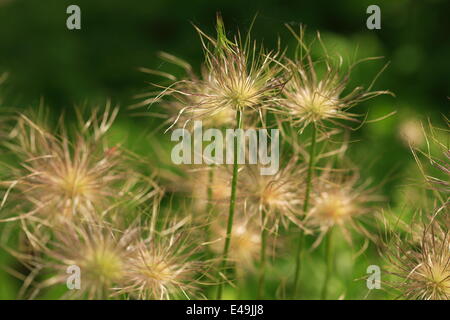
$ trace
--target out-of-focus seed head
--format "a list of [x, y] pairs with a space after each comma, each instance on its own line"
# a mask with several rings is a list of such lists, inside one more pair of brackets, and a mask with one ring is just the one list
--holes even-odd
[[311, 204], [309, 209], [303, 221], [305, 227], [319, 232], [320, 234], [315, 245], [319, 244], [325, 234], [332, 228], [339, 228], [347, 241], [351, 242], [351, 230], [355, 230], [371, 240], [373, 237], [362, 224], [362, 220], [366, 214], [372, 213], [376, 209], [369, 207], [373, 202], [380, 201], [381, 197], [374, 195], [374, 190], [369, 190], [363, 185], [358, 185], [359, 175], [355, 168], [349, 172], [337, 171], [333, 171], [333, 169], [327, 168], [314, 181], [310, 200]]
[[280, 223], [286, 226], [289, 221], [301, 226], [300, 217], [296, 214], [304, 200], [303, 187], [305, 168], [297, 163], [297, 159], [295, 157], [274, 175], [260, 175], [260, 166], [254, 165], [247, 165], [242, 172], [240, 179], [240, 184], [241, 196], [249, 213], [264, 217], [264, 227], [274, 230], [278, 229]]
[[105, 299], [111, 296], [113, 287], [122, 278], [125, 267], [125, 259], [128, 254], [127, 248], [136, 235], [136, 230], [130, 229], [120, 232], [105, 223], [75, 223], [71, 221], [66, 221], [53, 230], [53, 236], [51, 240], [45, 243], [41, 243], [40, 250], [35, 254], [26, 257], [19, 255], [21, 259], [31, 267], [32, 274], [39, 270], [42, 274], [49, 273], [50, 277], [44, 277], [42, 281], [34, 280], [37, 291], [58, 284], [67, 285], [70, 274], [68, 270], [72, 267], [79, 268], [79, 280], [80, 288], [76, 290], [67, 289], [67, 292], [63, 294], [63, 298], [74, 298]]
[[420, 121], [413, 119], [407, 119], [401, 122], [398, 130], [398, 134], [403, 143], [407, 146], [413, 146], [418, 147], [422, 145], [424, 141], [424, 135]]
[[[261, 234], [262, 226], [259, 217], [255, 216], [248, 216], [238, 211], [238, 215], [233, 224], [231, 245], [228, 259], [237, 265], [236, 270], [239, 274], [237, 275], [241, 276], [246, 272], [251, 272], [255, 271], [256, 262], [258, 261], [261, 251]], [[223, 215], [221, 215], [212, 222], [211, 227], [212, 236], [211, 249], [218, 254], [221, 254], [223, 250], [226, 233], [226, 222]]]

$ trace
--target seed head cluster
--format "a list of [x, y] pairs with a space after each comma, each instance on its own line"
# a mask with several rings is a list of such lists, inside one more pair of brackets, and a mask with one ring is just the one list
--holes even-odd
[[[76, 122], [62, 116], [55, 122], [42, 110], [18, 113], [2, 112], [0, 119], [0, 150], [5, 156], [0, 169], [0, 220], [3, 228], [0, 243], [25, 269], [4, 268], [21, 280], [20, 298], [42, 298], [50, 288], [61, 288], [61, 299], [169, 299], [214, 298], [216, 286], [220, 299], [224, 286], [230, 298], [241, 297], [241, 286], [257, 281], [259, 298], [277, 298], [292, 289], [292, 298], [299, 298], [297, 290], [302, 282], [316, 281], [316, 273], [327, 268], [322, 294], [326, 298], [330, 283], [341, 281], [339, 271], [332, 273], [337, 261], [344, 261], [340, 249], [345, 246], [361, 246], [357, 257], [368, 248], [381, 253], [389, 279], [382, 283], [399, 297], [410, 299], [450, 299], [449, 188], [449, 166], [448, 129], [439, 129], [431, 125], [419, 135], [417, 122], [400, 125], [401, 137], [409, 147], [423, 177], [418, 189], [424, 194], [423, 208], [407, 207], [406, 212], [432, 212], [424, 218], [420, 215], [398, 216], [389, 201], [391, 195], [364, 175], [366, 163], [353, 164], [350, 142], [351, 123], [365, 124], [364, 113], [353, 111], [355, 107], [379, 95], [390, 94], [387, 90], [373, 90], [374, 84], [353, 86], [352, 72], [359, 63], [376, 59], [370, 58], [347, 62], [340, 55], [329, 52], [319, 33], [311, 43], [306, 42], [305, 28], [296, 29], [287, 25], [296, 46], [294, 55], [290, 55], [291, 48], [269, 50], [248, 35], [231, 35], [218, 14], [215, 35], [210, 35], [195, 26], [205, 59], [198, 68], [168, 53], [159, 54], [164, 59], [182, 68], [183, 76], [142, 68], [145, 72], [166, 78], [170, 83], [162, 80], [132, 108], [153, 105], [161, 106], [167, 131], [176, 126], [192, 129], [193, 120], [202, 120], [203, 127], [216, 129], [275, 128], [282, 132], [279, 169], [274, 175], [260, 175], [261, 164], [193, 165], [178, 166], [170, 162], [166, 145], [157, 150], [159, 167], [150, 156], [133, 151], [126, 139], [117, 143], [116, 119], [121, 111], [109, 103], [103, 108], [92, 108], [87, 115], [76, 107]], [[325, 268], [321, 261], [314, 267], [323, 241], [326, 255]], [[314, 291], [308, 283], [304, 292]]]

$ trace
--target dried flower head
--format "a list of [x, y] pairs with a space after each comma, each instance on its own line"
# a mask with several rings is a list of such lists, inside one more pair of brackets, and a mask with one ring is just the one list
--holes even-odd
[[[361, 102], [382, 94], [389, 94], [389, 91], [371, 91], [372, 84], [366, 89], [358, 86], [348, 93], [344, 94], [353, 68], [360, 62], [375, 59], [370, 58], [359, 61], [350, 66], [345, 71], [342, 58], [332, 59], [326, 52], [322, 60], [314, 61], [310, 52], [311, 48], [304, 43], [304, 29], [300, 29], [299, 35], [288, 25], [289, 29], [298, 41], [300, 52], [294, 61], [286, 58], [286, 65], [290, 78], [283, 91], [284, 98], [279, 101], [281, 115], [285, 115], [287, 120], [291, 122], [293, 126], [298, 127], [302, 130], [312, 123], [316, 124], [320, 128], [324, 128], [328, 122], [341, 126], [343, 125], [336, 120], [358, 121], [359, 115], [348, 111]], [[319, 33], [317, 38], [325, 49]], [[322, 72], [319, 68], [325, 68]]]
[[387, 271], [397, 279], [386, 284], [397, 289], [404, 298], [409, 299], [434, 300], [450, 300], [450, 236], [448, 228], [444, 224], [433, 218], [430, 223], [424, 226], [420, 243], [418, 244], [411, 240], [412, 232], [407, 233], [406, 236], [402, 236], [397, 233], [393, 233], [393, 239], [388, 243], [387, 256], [388, 266]]
[[208, 68], [204, 65], [202, 65], [200, 77], [197, 76], [190, 65], [186, 62], [178, 62], [181, 60], [166, 53], [161, 53], [161, 56], [166, 60], [177, 63], [183, 66], [187, 74], [187, 78], [177, 83], [174, 88], [178, 91], [186, 94], [178, 94], [174, 93], [174, 99], [163, 105], [169, 112], [170, 116], [169, 122], [179, 124], [184, 127], [191, 120], [202, 119], [204, 127], [220, 128], [235, 124], [235, 111], [231, 108], [223, 108], [204, 117], [198, 114], [199, 110], [193, 107], [200, 105], [202, 110], [207, 110], [213, 107], [207, 104], [206, 98], [214, 94], [213, 90], [215, 83]]
[[130, 248], [128, 256], [125, 262], [126, 266], [122, 280], [116, 288], [116, 294], [124, 294], [132, 298], [143, 299], [160, 299], [189, 298], [201, 296], [200, 287], [202, 280], [206, 275], [207, 261], [200, 259], [202, 247], [191, 242], [189, 234], [184, 225], [187, 223], [187, 219], [181, 221], [171, 222], [169, 226], [160, 231], [156, 231], [153, 226], [150, 228], [148, 237], [141, 238]]
[[274, 175], [261, 175], [259, 166], [255, 165], [247, 165], [242, 172], [240, 186], [242, 193], [241, 198], [244, 200], [247, 211], [252, 214], [256, 214], [264, 219], [264, 227], [274, 230], [278, 229], [280, 223], [287, 227], [288, 220], [300, 226], [301, 223], [297, 214], [299, 208], [304, 202], [303, 185], [305, 168], [297, 163], [297, 158], [294, 157]]
[[[39, 245], [38, 249], [32, 254], [26, 254], [19, 252], [13, 254], [31, 270], [28, 281], [24, 281], [24, 286], [30, 286], [35, 289], [28, 295], [32, 298], [44, 289], [56, 285], [68, 285], [71, 280], [75, 283], [75, 279], [68, 279], [72, 271], [77, 273], [80, 288], [76, 290], [68, 290], [63, 294], [62, 298], [73, 298], [104, 299], [110, 297], [115, 283], [122, 278], [125, 267], [125, 258], [128, 254], [127, 248], [136, 235], [136, 229], [131, 228], [121, 232], [105, 223], [78, 223], [68, 220], [54, 228], [52, 239], [47, 242], [41, 242], [37, 238], [35, 243]], [[35, 276], [40, 275], [47, 275], [40, 280]], [[29, 288], [23, 287], [22, 291], [27, 292]]]
[[[179, 112], [174, 124], [182, 117], [189, 120], [202, 119], [217, 119], [224, 124], [234, 118], [235, 109], [240, 109], [245, 113], [252, 110], [258, 112], [262, 118], [262, 110], [270, 106], [278, 99], [277, 95], [284, 83], [279, 75], [282, 69], [277, 61], [279, 54], [275, 52], [265, 52], [263, 48], [258, 49], [257, 45], [251, 43], [248, 36], [243, 42], [239, 34], [233, 41], [227, 38], [223, 22], [219, 15], [217, 21], [217, 38], [212, 38], [196, 27], [199, 33], [205, 54], [205, 60], [200, 79], [191, 74], [189, 78], [175, 82], [156, 97], [156, 101], [167, 95], [171, 95], [177, 99]], [[178, 61], [172, 58], [171, 61]]]
[[[35, 289], [27, 295], [33, 298], [43, 289], [60, 284], [68, 284], [69, 268], [79, 268], [79, 289], [67, 291], [61, 298], [77, 298], [100, 299], [110, 298], [163, 299], [201, 297], [202, 279], [207, 276], [208, 261], [202, 258], [201, 246], [191, 242], [189, 235], [193, 229], [188, 224], [189, 219], [159, 221], [158, 204], [154, 203], [149, 225], [144, 220], [150, 217], [134, 212], [128, 212], [126, 207], [119, 209], [121, 216], [131, 213], [133, 217], [131, 225], [116, 228], [106, 222], [90, 220], [83, 222], [69, 220], [53, 229], [51, 240], [44, 242], [35, 239], [38, 249], [31, 254], [10, 250], [31, 272], [24, 284], [23, 293], [29, 292], [29, 286]], [[46, 275], [42, 281], [36, 275]], [[30, 234], [30, 239], [35, 236]]]
[[131, 199], [144, 199], [152, 196], [151, 190], [157, 187], [150, 179], [142, 179], [125, 165], [128, 159], [119, 147], [108, 147], [105, 138], [105, 134], [110, 127], [117, 113], [117, 109], [110, 110], [109, 106], [100, 118], [95, 111], [91, 118], [82, 123], [82, 128], [73, 139], [62, 127], [55, 135], [23, 114], [19, 116], [16, 125], [11, 134], [11, 141], [7, 142], [7, 146], [17, 158], [20, 166], [11, 168], [11, 179], [3, 184], [8, 186], [6, 194], [3, 200], [2, 205], [10, 198], [11, 202], [16, 205], [14, 216], [3, 220], [11, 220], [27, 218], [31, 219], [35, 217], [51, 223], [77, 216], [86, 218], [89, 213], [96, 212], [105, 212], [119, 201], [123, 201], [127, 197]]
[[303, 221], [307, 229], [317, 230], [320, 234], [315, 245], [319, 244], [325, 234], [332, 228], [339, 228], [347, 241], [352, 242], [351, 230], [355, 230], [370, 239], [374, 238], [361, 222], [364, 215], [369, 214], [375, 210], [369, 206], [372, 202], [381, 201], [381, 197], [374, 195], [374, 190], [366, 189], [365, 185], [358, 185], [359, 181], [359, 173], [355, 169], [347, 173], [327, 168], [323, 171], [321, 175], [315, 179], [311, 196], [311, 205]]

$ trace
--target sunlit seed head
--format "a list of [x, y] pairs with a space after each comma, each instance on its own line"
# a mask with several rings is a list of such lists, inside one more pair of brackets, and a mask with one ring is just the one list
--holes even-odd
[[200, 250], [200, 246], [190, 241], [183, 222], [174, 223], [173, 220], [167, 228], [158, 232], [151, 227], [151, 230], [147, 230], [148, 237], [142, 238], [129, 247], [127, 258], [125, 262], [126, 266], [122, 279], [115, 289], [117, 295], [124, 294], [132, 298], [143, 299], [168, 299], [197, 297], [200, 292], [199, 283], [199, 278], [203, 276], [204, 270], [207, 262], [199, 260], [196, 256]]
[[[279, 52], [267, 52], [249, 40], [242, 41], [239, 34], [232, 40], [227, 38], [222, 20], [218, 16], [217, 25], [217, 38], [211, 37], [197, 28], [205, 54], [205, 62], [203, 66], [201, 76], [197, 77], [192, 71], [191, 67], [184, 67], [188, 72], [188, 78], [177, 81], [166, 88], [150, 101], [157, 102], [164, 97], [169, 96], [175, 99], [178, 111], [178, 115], [173, 120], [172, 126], [184, 120], [183, 127], [187, 121], [199, 119], [207, 120], [213, 117], [220, 120], [222, 124], [227, 124], [233, 119], [237, 109], [254, 113], [261, 117], [264, 109], [272, 108], [285, 81], [281, 76], [282, 67], [279, 61]], [[172, 62], [179, 60], [175, 58], [171, 58]], [[211, 120], [211, 125], [216, 121]]]
[[99, 221], [95, 223], [90, 222], [84, 223], [67, 220], [58, 225], [53, 231], [52, 237], [47, 243], [42, 243], [38, 254], [32, 255], [30, 264], [38, 269], [50, 271], [51, 277], [41, 282], [38, 287], [42, 289], [57, 284], [67, 284], [68, 268], [74, 266], [79, 268], [80, 289], [74, 290], [68, 290], [63, 297], [95, 299], [105, 299], [111, 297], [112, 291], [117, 282], [121, 280], [126, 268], [125, 263], [128, 252], [127, 248], [135, 235], [135, 230], [130, 228], [120, 231], [114, 229], [108, 224]]
[[448, 230], [445, 226], [445, 222], [437, 221], [433, 217], [423, 230], [422, 237], [419, 243], [412, 241], [415, 231], [407, 232], [405, 236], [401, 236], [397, 233], [392, 234], [393, 238], [387, 245], [387, 271], [394, 275], [396, 280], [386, 283], [398, 290], [403, 297], [407, 299], [434, 300], [450, 300], [450, 235]]
[[[423, 276], [426, 279], [427, 285], [429, 288], [428, 290], [433, 293], [433, 295], [441, 297], [450, 297], [450, 268], [449, 263], [447, 258], [447, 261], [429, 261], [428, 265], [424, 265], [419, 268], [417, 272]], [[450, 259], [450, 255], [448, 258]]]
[[[262, 176], [255, 184], [255, 188], [253, 196], [255, 201], [256, 201], [263, 207], [267, 210], [279, 210], [288, 209], [296, 200], [292, 194], [295, 190], [294, 191], [295, 186], [293, 181], [284, 180], [266, 176]], [[297, 195], [301, 197], [301, 194]]]
[[[232, 41], [227, 38], [223, 22], [220, 16], [218, 16], [217, 25], [217, 38], [213, 39], [197, 29], [201, 36], [206, 54], [206, 68], [209, 72], [208, 77], [211, 83], [210, 94], [218, 96], [217, 102], [224, 107], [231, 107], [232, 109], [253, 108], [259, 107], [276, 92], [281, 83], [280, 79], [276, 80], [280, 69], [274, 62], [278, 54], [266, 53], [261, 49], [258, 50], [255, 44], [253, 48], [249, 41], [242, 43], [239, 35]], [[209, 48], [205, 45], [208, 41], [213, 48]]]
[[285, 227], [289, 221], [300, 225], [300, 222], [297, 216], [298, 208], [303, 202], [304, 197], [302, 184], [304, 171], [304, 167], [295, 163], [297, 159], [293, 159], [279, 170], [275, 175], [260, 175], [260, 166], [256, 165], [248, 165], [242, 170], [240, 183], [241, 197], [245, 202], [245, 206], [250, 213], [260, 216], [264, 213], [265, 219], [264, 223], [266, 228], [276, 230], [281, 222]]
[[365, 220], [367, 214], [376, 212], [376, 208], [373, 208], [373, 204], [382, 200], [382, 198], [376, 195], [373, 189], [367, 189], [366, 186], [359, 181], [359, 175], [356, 169], [341, 171], [336, 171], [329, 168], [323, 170], [319, 176], [314, 179], [312, 190], [310, 197], [310, 205], [303, 221], [306, 228], [313, 230], [318, 231], [320, 235], [316, 241], [315, 246], [319, 244], [323, 237], [330, 229], [335, 227], [339, 228], [346, 240], [351, 243], [353, 230], [372, 240], [374, 236], [364, 227], [362, 222]]
[[[131, 282], [139, 286], [146, 291], [142, 297], [143, 298], [148, 294], [156, 294], [152, 298], [161, 299], [170, 294], [168, 289], [172, 284], [177, 282], [183, 276], [179, 276], [179, 266], [174, 261], [173, 257], [169, 255], [165, 256], [163, 252], [159, 253], [151, 248], [147, 248], [142, 242], [139, 248], [135, 249], [128, 260], [128, 264], [129, 268], [126, 273], [126, 279]], [[135, 293], [131, 292], [132, 296]]]
[[284, 188], [277, 188], [269, 185], [259, 191], [261, 192], [260, 193], [259, 197], [264, 206], [276, 208], [282, 206], [285, 200], [283, 189]]
[[[304, 43], [304, 28], [298, 33], [288, 26], [302, 49], [300, 54], [293, 60], [287, 59], [285, 64], [288, 70], [289, 80], [283, 90], [283, 98], [279, 100], [279, 112], [282, 120], [290, 122], [301, 131], [310, 124], [314, 124], [320, 129], [326, 128], [327, 123], [343, 126], [342, 120], [346, 121], [359, 122], [360, 115], [348, 112], [349, 110], [361, 102], [382, 94], [389, 94], [389, 91], [371, 91], [360, 86], [351, 89], [349, 93], [345, 94], [352, 69], [355, 64], [345, 68], [342, 60], [339, 56], [334, 59], [325, 52], [324, 58], [320, 60], [314, 60], [311, 54], [311, 48]], [[324, 47], [319, 34], [317, 35], [318, 42]]]
[[163, 261], [157, 261], [151, 260], [149, 261], [143, 261], [143, 265], [139, 271], [147, 281], [159, 281], [164, 282], [169, 281], [175, 276], [171, 269], [169, 265]]
[[198, 290], [197, 282], [197, 278], [201, 272], [201, 263], [189, 260], [189, 253], [182, 252], [171, 251], [170, 244], [160, 244], [169, 248], [157, 248], [162, 252], [156, 252], [153, 248], [143, 247], [136, 249], [127, 260], [127, 268], [124, 274], [124, 278], [118, 288], [118, 294], [126, 294], [132, 297], [140, 299], [166, 299], [195, 296]]
[[63, 194], [65, 194], [67, 198], [75, 199], [80, 198], [94, 198], [95, 192], [95, 176], [91, 175], [82, 168], [75, 168], [71, 166], [66, 167], [61, 169], [63, 169], [60, 176], [55, 175], [54, 180], [56, 190], [61, 190]]
[[19, 116], [15, 127], [11, 134], [7, 146], [17, 158], [19, 165], [10, 171], [9, 190], [2, 202], [21, 207], [13, 212], [21, 212], [20, 215], [5, 218], [9, 220], [18, 219], [35, 216], [50, 223], [58, 223], [67, 218], [84, 217], [88, 214], [95, 212], [94, 208], [102, 211], [113, 205], [119, 195], [138, 200], [145, 193], [144, 189], [152, 190], [155, 186], [151, 183], [150, 179], [136, 179], [140, 175], [125, 165], [132, 163], [122, 151], [116, 147], [108, 148], [105, 136], [108, 129], [112, 124], [116, 111], [111, 111], [107, 108], [102, 117], [102, 125], [94, 125], [100, 120], [95, 120], [98, 115], [94, 113], [91, 118], [80, 124], [82, 128], [69, 135], [63, 124], [55, 130], [45, 129], [45, 124], [38, 123], [24, 115]]
[[230, 79], [230, 83], [226, 86], [225, 85], [221, 94], [223, 99], [229, 101], [229, 105], [238, 108], [244, 108], [249, 107], [256, 106], [259, 102], [258, 90], [260, 89], [255, 83], [247, 82], [240, 77], [243, 75], [233, 75], [238, 77], [234, 79]]
[[[212, 92], [211, 91], [214, 86], [211, 79], [207, 79], [202, 82], [198, 80], [190, 82], [185, 82], [176, 89], [190, 94], [181, 95], [174, 101], [172, 101], [162, 104], [169, 113], [169, 122], [174, 123], [178, 126], [187, 129], [192, 129], [193, 125], [193, 120], [201, 119], [203, 127], [208, 128], [221, 128], [230, 125], [234, 125], [236, 113], [232, 108], [216, 108], [212, 103], [216, 103], [213, 101], [209, 101], [212, 96]], [[198, 108], [191, 108], [188, 106], [198, 106]], [[207, 74], [203, 75], [208, 78]], [[210, 112], [207, 110], [213, 110]]]
[[235, 230], [233, 230], [233, 240], [236, 242], [232, 246], [234, 251], [239, 251], [239, 253], [236, 252], [236, 257], [240, 256], [241, 257], [247, 254], [254, 256], [257, 248], [260, 243], [260, 235], [256, 232], [243, 223], [237, 224]]
[[[292, 96], [292, 101], [287, 102], [291, 108], [290, 112], [293, 116], [305, 118], [305, 122], [318, 122], [335, 116], [339, 110], [340, 106], [338, 97], [331, 94], [320, 88], [323, 87], [319, 84], [318, 88], [292, 88], [293, 92], [295, 92]], [[293, 83], [287, 85], [288, 90]]]

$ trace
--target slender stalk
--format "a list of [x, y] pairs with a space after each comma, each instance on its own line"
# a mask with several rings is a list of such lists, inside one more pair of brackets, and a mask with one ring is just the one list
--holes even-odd
[[208, 180], [207, 199], [207, 213], [211, 213], [210, 212], [212, 209], [212, 186], [214, 179], [214, 171], [212, 168], [215, 168], [213, 167], [209, 170], [208, 175]]
[[206, 241], [209, 241], [210, 237], [210, 234], [209, 221], [211, 221], [211, 217], [213, 209], [213, 196], [212, 186], [214, 178], [214, 167], [212, 166], [209, 171], [208, 174], [208, 179], [207, 196], [206, 213], [208, 218], [207, 221], [208, 221], [205, 225], [205, 233]]
[[266, 214], [264, 210], [264, 208], [261, 213], [262, 226], [261, 235], [261, 242], [260, 263], [260, 267], [259, 265], [260, 271], [258, 287], [258, 299], [259, 299], [263, 298], [265, 286], [264, 284], [265, 282], [265, 277], [266, 257], [266, 253], [267, 235], [267, 231], [265, 227], [265, 222]]
[[[306, 182], [306, 188], [303, 209], [304, 214], [306, 214], [309, 206], [310, 192], [311, 190], [312, 178], [314, 170], [315, 155], [316, 139], [316, 126], [313, 122], [312, 127], [312, 133], [310, 150], [309, 155], [310, 157], [308, 167]], [[300, 230], [298, 245], [296, 253], [296, 264], [294, 282], [294, 298], [297, 297], [299, 286], [300, 275], [302, 258], [303, 254], [304, 238], [305, 237], [304, 232]]]
[[323, 300], [327, 299], [328, 287], [329, 282], [334, 265], [333, 245], [333, 228], [331, 228], [328, 233], [326, 237], [325, 249], [326, 259], [326, 273], [321, 295], [321, 299]]
[[[238, 178], [238, 153], [240, 149], [240, 139], [236, 138], [234, 145], [234, 160], [232, 181], [231, 190], [228, 219], [226, 235], [221, 265], [219, 271], [219, 278], [221, 278], [221, 273], [226, 274], [227, 268], [227, 264], [229, 249], [230, 248], [232, 231], [234, 215], [235, 211], [236, 193]], [[238, 108], [236, 112], [236, 125], [237, 129], [242, 129], [243, 124], [242, 117], [242, 111]], [[218, 287], [217, 296], [217, 300], [222, 299], [223, 283], [221, 280]]]

